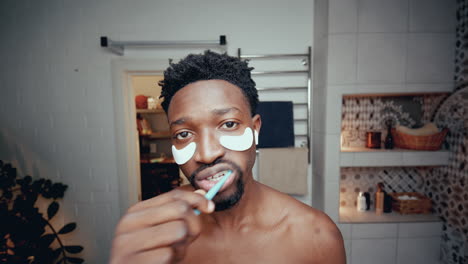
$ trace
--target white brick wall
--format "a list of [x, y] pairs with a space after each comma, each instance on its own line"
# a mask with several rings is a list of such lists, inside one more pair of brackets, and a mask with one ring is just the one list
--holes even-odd
[[[139, 0], [91, 1], [50, 0], [46, 1], [20, 0], [2, 0], [0, 4], [0, 91], [0, 159], [12, 162], [18, 167], [20, 173], [60, 180], [69, 186], [61, 211], [63, 221], [77, 221], [78, 230], [67, 237], [67, 241], [83, 245], [85, 249], [83, 256], [87, 263], [107, 263], [113, 229], [118, 220], [118, 194], [114, 134], [114, 121], [111, 80], [111, 60], [118, 57], [99, 47], [99, 36], [106, 35], [117, 40], [190, 40], [217, 39], [220, 34], [228, 35], [228, 53], [235, 54], [239, 47], [247, 53], [297, 53], [312, 45], [312, 26], [313, 2], [308, 0], [301, 0], [290, 2], [277, 0], [237, 1], [217, 1], [213, 0], [193, 1], [170, 0], [150, 1]], [[183, 56], [188, 51], [166, 50], [162, 51], [142, 50], [127, 50], [127, 57], [162, 58]]]

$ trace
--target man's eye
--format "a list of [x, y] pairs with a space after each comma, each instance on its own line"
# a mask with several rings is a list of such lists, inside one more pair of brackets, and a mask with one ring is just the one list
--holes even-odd
[[177, 139], [181, 140], [185, 139], [190, 136], [190, 132], [184, 131], [179, 133], [176, 136]]
[[230, 129], [235, 127], [239, 124], [238, 123], [231, 121], [229, 121], [223, 124], [223, 128], [227, 128]]

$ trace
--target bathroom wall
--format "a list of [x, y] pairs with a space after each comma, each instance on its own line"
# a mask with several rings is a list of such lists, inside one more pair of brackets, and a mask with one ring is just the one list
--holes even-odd
[[[11, 162], [18, 167], [20, 175], [29, 173], [37, 177], [45, 177], [70, 185], [62, 204], [61, 211], [62, 221], [77, 221], [78, 229], [65, 238], [66, 242], [75, 243], [85, 246], [83, 256], [87, 263], [106, 263], [113, 231], [119, 217], [117, 166], [115, 141], [111, 70], [111, 62], [120, 57], [99, 46], [99, 36], [107, 36], [115, 40], [129, 41], [136, 40], [217, 40], [223, 34], [227, 36], [227, 52], [235, 56], [238, 48], [242, 48], [244, 53], [292, 53], [305, 52], [312, 43], [313, 1], [303, 0], [288, 2], [279, 0], [233, 1], [204, 0], [200, 1], [169, 0], [153, 1], [142, 0], [82, 1], [57, 0], [45, 1], [20, 0], [0, 0], [0, 56], [2, 60], [0, 67], [0, 159]], [[141, 49], [127, 49], [125, 58], [180, 58], [193, 50], [164, 48], [159, 50]]]
[[[455, 9], [456, 1], [418, 0], [399, 0], [395, 1], [377, 0], [330, 0], [321, 6], [317, 5], [316, 13], [325, 12], [327, 15], [321, 23], [329, 25], [325, 35], [314, 36], [314, 43], [328, 43], [318, 58], [326, 58], [325, 62], [327, 66], [322, 72], [326, 74], [325, 89], [316, 91], [322, 94], [325, 101], [322, 111], [324, 115], [323, 119], [323, 160], [317, 160], [316, 169], [322, 168], [320, 172], [324, 197], [323, 205], [326, 213], [335, 220], [339, 219], [340, 163], [341, 111], [343, 95], [360, 94], [392, 94], [418, 92], [451, 92], [453, 88], [455, 34]], [[368, 263], [372, 259], [382, 260], [381, 256], [389, 256], [381, 263], [397, 263], [398, 257], [387, 252], [397, 252], [398, 244], [392, 240], [362, 237], [355, 243], [351, 236], [345, 235], [355, 227], [349, 224], [339, 224], [345, 236], [345, 246], [347, 251], [348, 263]], [[417, 243], [408, 243], [410, 251], [418, 252]], [[365, 224], [361, 228], [368, 228]]]

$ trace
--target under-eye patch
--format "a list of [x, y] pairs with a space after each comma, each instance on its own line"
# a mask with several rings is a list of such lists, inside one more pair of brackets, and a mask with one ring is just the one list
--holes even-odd
[[196, 149], [196, 143], [194, 142], [192, 142], [185, 147], [179, 150], [174, 147], [176, 146], [172, 146], [172, 151], [175, 162], [179, 165], [183, 165], [184, 164], [190, 160], [194, 154]]
[[252, 146], [254, 138], [254, 134], [251, 128], [247, 127], [244, 132], [244, 134], [237, 136], [228, 136], [224, 135], [220, 137], [220, 144], [226, 148], [229, 149], [236, 151], [244, 151], [248, 149]]

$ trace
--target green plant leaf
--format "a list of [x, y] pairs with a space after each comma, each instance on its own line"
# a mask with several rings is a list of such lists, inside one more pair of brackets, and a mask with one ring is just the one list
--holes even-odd
[[49, 206], [47, 210], [48, 218], [50, 220], [55, 216], [59, 208], [59, 204], [55, 201], [53, 201]]
[[46, 248], [50, 246], [55, 239], [56, 238], [54, 234], [47, 234], [45, 235], [40, 238], [41, 242], [41, 244], [43, 244]]
[[83, 247], [81, 246], [66, 246], [64, 247], [65, 251], [66, 251], [73, 254], [80, 253], [83, 249]]
[[71, 263], [83, 263], [84, 260], [80, 258], [68, 257], [67, 256], [66, 261], [67, 261]]
[[76, 227], [76, 223], [68, 223], [70, 224], [66, 224], [65, 226], [60, 229], [58, 233], [61, 234], [66, 234], [72, 232]]

